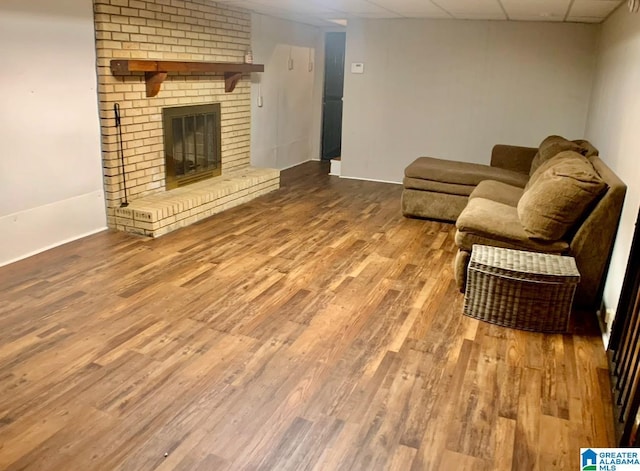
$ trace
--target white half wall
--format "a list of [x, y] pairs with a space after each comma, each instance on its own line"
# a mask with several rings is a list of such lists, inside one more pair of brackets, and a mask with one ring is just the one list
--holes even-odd
[[[535, 146], [549, 134], [560, 134], [576, 140], [584, 135], [595, 63], [595, 51], [598, 27], [594, 25], [559, 23], [398, 19], [394, 20], [349, 20], [347, 34], [342, 155], [342, 176], [397, 182], [402, 180], [404, 168], [418, 156], [430, 156], [462, 161], [488, 163], [491, 149], [495, 143]], [[351, 73], [351, 63], [364, 62], [364, 74]]]
[[597, 53], [597, 65], [592, 100], [588, 120], [586, 136], [599, 150], [601, 157], [628, 186], [627, 194], [604, 293], [604, 301], [607, 308], [617, 309], [640, 203], [640, 171], [638, 141], [640, 126], [640, 15], [627, 12], [626, 3], [614, 13], [603, 25]]
[[96, 83], [93, 9], [91, 0], [65, 0], [53, 2], [46, 0], [6, 0], [0, 3], [0, 56], [3, 60], [0, 76], [0, 130], [3, 151], [0, 160], [0, 266], [106, 227], [101, 164]]
[[[324, 50], [323, 34], [321, 28], [253, 13], [252, 18], [252, 49], [254, 62], [265, 64], [265, 72], [252, 74], [252, 88], [251, 162], [253, 166], [284, 169], [312, 159], [320, 159], [320, 144]], [[257, 105], [260, 96], [262, 106]]]

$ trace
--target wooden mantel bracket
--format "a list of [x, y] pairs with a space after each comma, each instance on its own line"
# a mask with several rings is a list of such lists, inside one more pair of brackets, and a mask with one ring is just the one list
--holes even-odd
[[128, 75], [133, 72], [145, 72], [146, 92], [147, 97], [153, 97], [157, 95], [163, 82], [167, 78], [167, 72], [223, 73], [225, 81], [225, 92], [232, 92], [244, 73], [264, 72], [264, 65], [260, 64], [229, 63], [213, 62], [158, 61], [154, 60], [138, 60], [114, 59], [110, 62], [112, 74], [116, 76]]
[[161, 85], [167, 76], [167, 72], [145, 72], [146, 92], [146, 97], [155, 97], [159, 92]]
[[240, 72], [225, 72], [224, 76], [225, 78], [225, 92], [230, 93], [234, 90], [239, 80], [241, 79], [242, 75]]

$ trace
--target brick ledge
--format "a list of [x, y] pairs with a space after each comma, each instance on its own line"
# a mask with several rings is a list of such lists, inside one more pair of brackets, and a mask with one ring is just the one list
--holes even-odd
[[246, 167], [225, 173], [223, 175], [169, 191], [151, 195], [132, 201], [127, 208], [116, 208], [116, 229], [153, 237], [158, 237], [179, 228], [187, 226], [212, 215], [249, 201], [262, 195], [278, 189], [280, 185], [280, 170]]

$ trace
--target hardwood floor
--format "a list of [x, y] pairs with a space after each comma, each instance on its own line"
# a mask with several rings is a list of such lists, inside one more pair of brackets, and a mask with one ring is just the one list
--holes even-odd
[[463, 296], [455, 288], [452, 273], [454, 227], [447, 224], [402, 218], [399, 207], [401, 188], [393, 185], [327, 177], [325, 166], [314, 161], [283, 173], [283, 189], [154, 241], [116, 232], [103, 232], [0, 269], [0, 469], [13, 470], [468, 470], [578, 470], [580, 447], [615, 445], [607, 363], [600, 338], [588, 324], [573, 335], [547, 335], [509, 330], [462, 316]]

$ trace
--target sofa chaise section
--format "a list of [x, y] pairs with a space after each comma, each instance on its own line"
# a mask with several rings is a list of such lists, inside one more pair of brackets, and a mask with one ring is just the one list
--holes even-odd
[[493, 148], [490, 165], [465, 162], [458, 162], [428, 157], [421, 157], [417, 159], [405, 169], [405, 176], [403, 181], [402, 208], [404, 216], [442, 220], [451, 222], [455, 221], [466, 205], [469, 196], [479, 183], [485, 180], [492, 180], [518, 187], [524, 187], [529, 178], [528, 171], [536, 149], [513, 146], [498, 145]]

